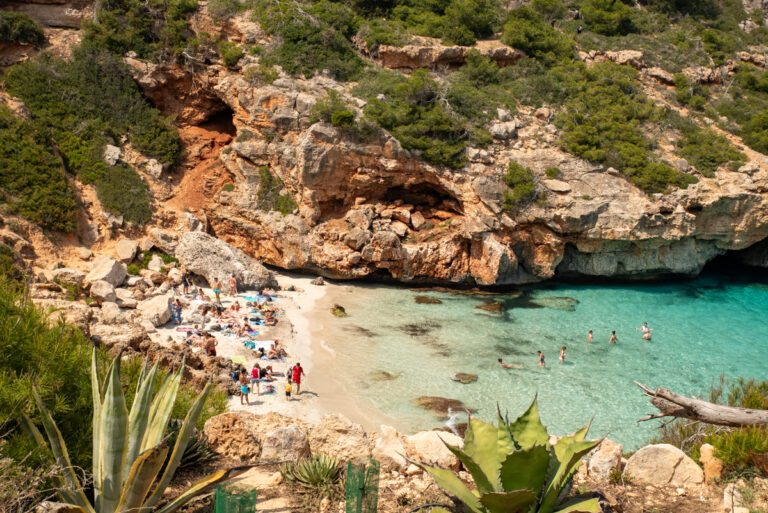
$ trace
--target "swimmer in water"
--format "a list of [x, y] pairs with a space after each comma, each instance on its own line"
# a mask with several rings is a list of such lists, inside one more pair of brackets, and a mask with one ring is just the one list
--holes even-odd
[[617, 338], [615, 332], [616, 331], [612, 331], [611, 333], [611, 337], [609, 341], [609, 343], [615, 344], [617, 342]]
[[509, 364], [502, 362], [502, 358], [498, 358], [498, 362], [500, 366], [501, 367], [506, 369], [513, 368], [518, 368], [523, 367], [523, 364]]
[[538, 358], [538, 366], [542, 367], [546, 367], [545, 358], [544, 354], [539, 350], [538, 352], [537, 350]]
[[640, 330], [642, 333], [642, 338], [645, 340], [651, 340], [652, 336], [651, 331], [653, 330], [648, 328], [647, 323], [648, 322], [644, 322], [641, 328], [636, 328], [636, 330]]
[[587, 337], [587, 341], [588, 343], [592, 343], [593, 339], [593, 330], [589, 330]]
[[566, 346], [563, 346], [560, 351], [559, 356], [559, 363], [562, 364], [565, 362], [566, 352]]

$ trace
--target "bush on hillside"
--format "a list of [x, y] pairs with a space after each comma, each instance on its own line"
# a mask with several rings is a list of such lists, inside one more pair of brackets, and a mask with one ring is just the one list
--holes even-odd
[[52, 152], [42, 131], [36, 130], [34, 125], [15, 117], [7, 107], [0, 105], [0, 202], [8, 205], [12, 211], [47, 229], [65, 232], [73, 231], [75, 224], [76, 202], [61, 162]]
[[243, 76], [246, 81], [253, 86], [264, 86], [273, 83], [279, 76], [279, 72], [272, 66], [256, 65], [254, 66], [250, 66], [246, 68]]
[[218, 47], [220, 55], [226, 66], [231, 68], [236, 66], [239, 61], [244, 55], [244, 51], [233, 42], [225, 41], [220, 41]]
[[[349, 107], [344, 99], [338, 91], [333, 90], [329, 90], [326, 96], [318, 99], [312, 107], [311, 111], [310, 120], [313, 123], [321, 122], [332, 123], [333, 115], [343, 112], [350, 112]], [[354, 119], [354, 113], [351, 118]]]
[[633, 16], [633, 9], [620, 0], [583, 0], [580, 5], [580, 9], [586, 25], [592, 31], [606, 36], [625, 35], [636, 30], [632, 22]]
[[768, 153], [768, 111], [763, 111], [749, 119], [742, 127], [742, 136], [745, 143], [753, 149], [762, 153]]
[[510, 210], [515, 209], [520, 207], [527, 203], [536, 199], [536, 186], [532, 170], [515, 162], [509, 162], [507, 171], [504, 176], [505, 183], [512, 189], [511, 192], [507, 190], [504, 191], [504, 210]]
[[572, 59], [575, 46], [573, 40], [555, 29], [550, 25], [542, 14], [530, 7], [521, 7], [512, 11], [504, 27], [502, 41], [506, 44], [524, 52], [529, 56], [537, 59], [546, 65], [553, 65], [562, 61]]
[[404, 26], [401, 21], [381, 18], [375, 18], [362, 24], [357, 36], [363, 40], [369, 53], [373, 56], [378, 56], [378, 50], [381, 45], [400, 46], [407, 44], [410, 38]]
[[278, 211], [284, 215], [291, 214], [298, 206], [291, 196], [285, 189], [281, 180], [271, 172], [268, 166], [264, 166], [259, 169], [259, 174], [260, 182], [257, 196], [258, 200], [257, 207], [263, 210], [270, 211]]
[[37, 23], [30, 16], [25, 13], [6, 11], [0, 11], [0, 43], [21, 43], [42, 46], [46, 39], [43, 31]]
[[710, 177], [714, 176], [714, 172], [722, 165], [732, 163], [733, 167], [737, 167], [747, 160], [746, 156], [740, 152], [724, 137], [707, 128], [701, 128], [688, 119], [670, 112], [669, 119], [672, 126], [680, 131], [681, 135], [676, 144], [679, 149], [679, 155], [684, 158], [701, 173], [705, 176]]
[[707, 93], [699, 82], [692, 80], [682, 73], [679, 73], [674, 76], [674, 81], [676, 92], [676, 97], [679, 103], [690, 107], [696, 110], [702, 110], [707, 101]]
[[240, 8], [241, 3], [237, 0], [210, 0], [208, 4], [208, 12], [215, 21], [224, 21], [234, 16]]
[[[104, 147], [126, 135], [136, 149], [169, 165], [174, 165], [181, 155], [181, 143], [177, 132], [155, 109], [148, 105], [123, 63], [116, 57], [88, 46], [82, 46], [74, 50], [72, 59], [65, 61], [47, 54], [41, 55], [38, 59], [12, 67], [4, 77], [5, 86], [10, 93], [22, 99], [31, 112], [34, 126], [49, 137], [46, 144], [58, 147], [68, 170], [76, 174], [84, 183], [94, 183], [105, 207], [131, 222], [145, 223], [150, 217], [148, 190], [135, 172], [124, 166], [108, 167], [102, 160]], [[135, 195], [130, 197], [124, 194], [125, 186]]]

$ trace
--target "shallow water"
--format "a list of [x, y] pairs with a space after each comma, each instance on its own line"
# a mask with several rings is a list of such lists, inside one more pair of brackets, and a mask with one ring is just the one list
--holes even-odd
[[[712, 382], [721, 376], [768, 378], [768, 285], [763, 277], [711, 273], [692, 281], [622, 285], [580, 285], [553, 283], [522, 289], [522, 293], [493, 296], [465, 296], [376, 285], [355, 285], [339, 297], [350, 317], [328, 321], [337, 335], [326, 342], [336, 354], [333, 372], [351, 392], [397, 420], [397, 428], [406, 432], [435, 427], [444, 423], [413, 404], [412, 398], [429, 395], [460, 399], [481, 417], [491, 421], [498, 406], [512, 416], [522, 411], [538, 392], [544, 422], [553, 434], [563, 435], [583, 425], [594, 416], [592, 436], [607, 436], [634, 449], [656, 434], [657, 421], [636, 424], [636, 420], [654, 410], [632, 380], [654, 387], [667, 387], [679, 393], [706, 395]], [[454, 372], [477, 373], [479, 381], [466, 385], [450, 380]], [[490, 301], [502, 302], [502, 312], [496, 315], [474, 307]], [[652, 342], [643, 341], [638, 329], [645, 320], [654, 331]], [[442, 304], [417, 304], [414, 299], [418, 295], [441, 299]], [[524, 368], [501, 369], [496, 362], [499, 356], [509, 363], [523, 363]], [[536, 350], [545, 352], [547, 368], [537, 368]], [[558, 364], [558, 351], [567, 345], [566, 364]], [[617, 330], [618, 344], [608, 344], [611, 330]], [[586, 336], [589, 329], [594, 330], [594, 342], [588, 345]], [[397, 377], [386, 379], [378, 371], [386, 371]]]

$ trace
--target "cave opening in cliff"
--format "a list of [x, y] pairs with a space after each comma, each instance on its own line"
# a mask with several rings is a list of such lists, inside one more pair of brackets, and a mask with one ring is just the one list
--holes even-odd
[[427, 183], [421, 183], [417, 184], [393, 187], [386, 190], [384, 194], [380, 199], [387, 203], [391, 203], [397, 200], [401, 200], [405, 203], [424, 208], [437, 208], [451, 212], [461, 214], [461, 206], [459, 201], [445, 189], [439, 185]]
[[237, 134], [237, 131], [233, 121], [234, 111], [222, 102], [220, 109], [213, 113], [198, 125], [200, 127], [206, 130], [229, 135], [234, 138]]

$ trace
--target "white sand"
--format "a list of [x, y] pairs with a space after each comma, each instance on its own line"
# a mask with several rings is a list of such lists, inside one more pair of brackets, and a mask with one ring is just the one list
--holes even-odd
[[[257, 395], [255, 389], [249, 395], [250, 405], [241, 404], [241, 396], [230, 396], [229, 411], [243, 410], [258, 414], [274, 412], [316, 423], [327, 410], [321, 407], [317, 394], [312, 391], [313, 369], [310, 346], [310, 321], [307, 314], [312, 311], [315, 304], [325, 293], [326, 287], [310, 284], [312, 278], [278, 273], [277, 278], [282, 290], [293, 284], [296, 291], [281, 290], [273, 303], [282, 315], [278, 317], [277, 326], [257, 326], [259, 334], [255, 338], [260, 341], [278, 338], [288, 354], [286, 361], [262, 360], [256, 358], [253, 351], [245, 348], [239, 337], [228, 337], [217, 331], [209, 332], [218, 340], [217, 355], [228, 358], [238, 357], [245, 358], [245, 366], [249, 374], [254, 364], [271, 365], [274, 372], [284, 373], [297, 362], [301, 362], [306, 375], [302, 377], [300, 394], [295, 394], [295, 384], [292, 400], [287, 400], [285, 396], [286, 377], [278, 377], [274, 383], [275, 393]], [[188, 333], [177, 332], [174, 324], [168, 323], [151, 336], [153, 341], [164, 345], [170, 344], [169, 337], [175, 342], [182, 343]], [[256, 294], [252, 290], [233, 297], [221, 295], [222, 306], [227, 308], [236, 300], [245, 305], [245, 297]], [[212, 290], [204, 289], [209, 296], [214, 297]], [[192, 323], [182, 323], [182, 327], [192, 327]], [[264, 382], [260, 386], [264, 392]], [[193, 351], [202, 351], [199, 347]]]

